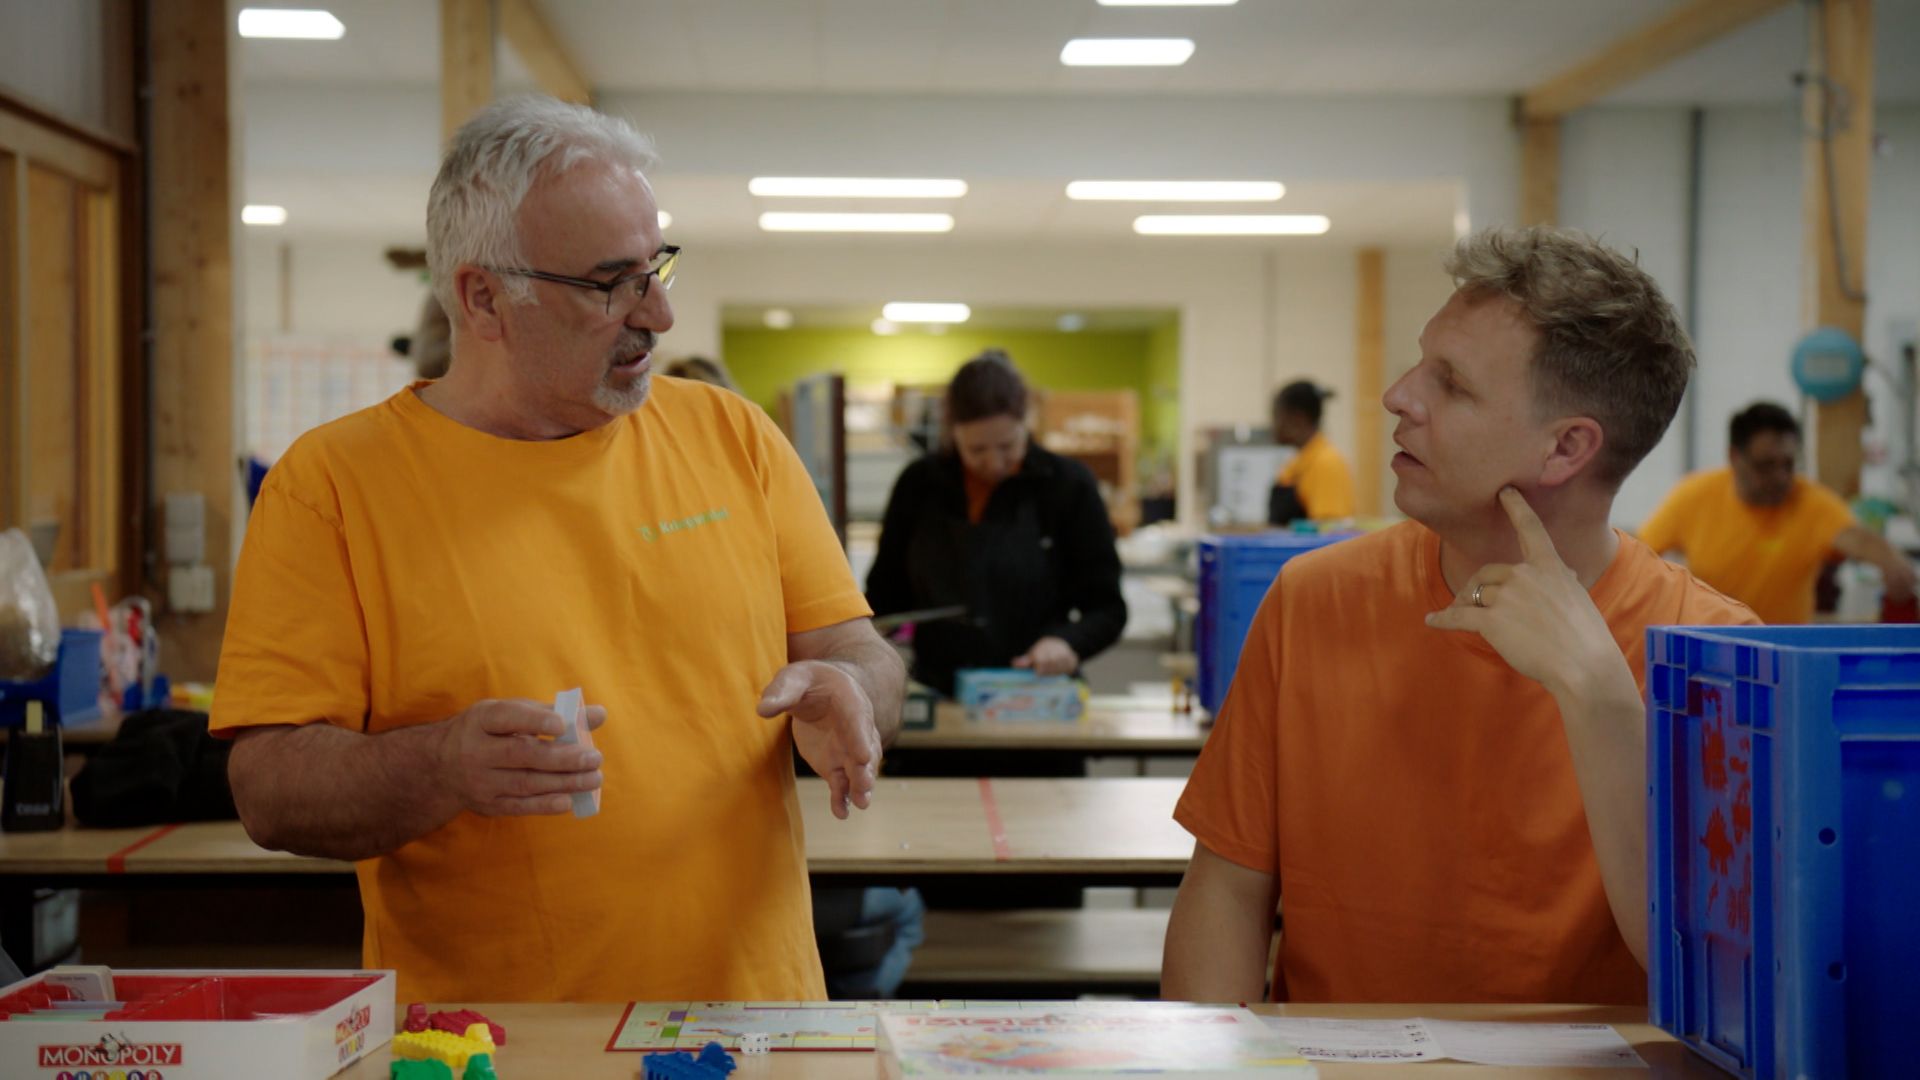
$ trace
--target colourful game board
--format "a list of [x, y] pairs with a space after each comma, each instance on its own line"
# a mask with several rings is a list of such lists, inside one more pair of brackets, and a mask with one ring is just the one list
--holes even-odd
[[[877, 1013], [928, 1013], [989, 1005], [1001, 1011], [1057, 1009], [1058, 1003], [947, 1001], [811, 1002], [724, 1002], [630, 1003], [607, 1046], [608, 1051], [696, 1050], [715, 1040], [731, 1051], [739, 1049], [742, 1034], [765, 1033], [773, 1050], [873, 1050], [877, 1047]], [[1099, 1005], [1081, 1003], [1082, 1009]]]

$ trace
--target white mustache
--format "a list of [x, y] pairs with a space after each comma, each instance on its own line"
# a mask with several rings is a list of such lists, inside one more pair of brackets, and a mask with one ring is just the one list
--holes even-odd
[[640, 352], [652, 352], [657, 342], [657, 336], [650, 332], [645, 332], [631, 339], [624, 340], [615, 347], [611, 354], [611, 364], [616, 365], [626, 362], [628, 358]]

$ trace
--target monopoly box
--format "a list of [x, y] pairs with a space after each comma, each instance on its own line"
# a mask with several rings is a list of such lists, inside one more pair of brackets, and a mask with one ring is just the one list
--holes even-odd
[[391, 1039], [395, 1026], [395, 983], [392, 971], [234, 971], [194, 970], [113, 971], [90, 967], [56, 969], [0, 989], [0, 1076], [15, 1080], [258, 1080], [264, 1076], [294, 1080], [325, 1080]]

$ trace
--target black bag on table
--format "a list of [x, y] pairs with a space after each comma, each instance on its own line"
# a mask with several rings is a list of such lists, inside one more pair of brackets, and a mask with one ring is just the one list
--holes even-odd
[[94, 827], [126, 827], [238, 818], [226, 773], [231, 743], [208, 734], [208, 714], [190, 710], [154, 709], [127, 715], [113, 741], [98, 748], [70, 782], [73, 814], [81, 824]]

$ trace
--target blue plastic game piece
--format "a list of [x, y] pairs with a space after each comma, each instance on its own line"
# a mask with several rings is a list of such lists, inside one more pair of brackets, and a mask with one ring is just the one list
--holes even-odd
[[698, 1058], [684, 1051], [647, 1054], [642, 1061], [642, 1080], [721, 1080], [736, 1068], [736, 1064], [718, 1041], [706, 1043]]

